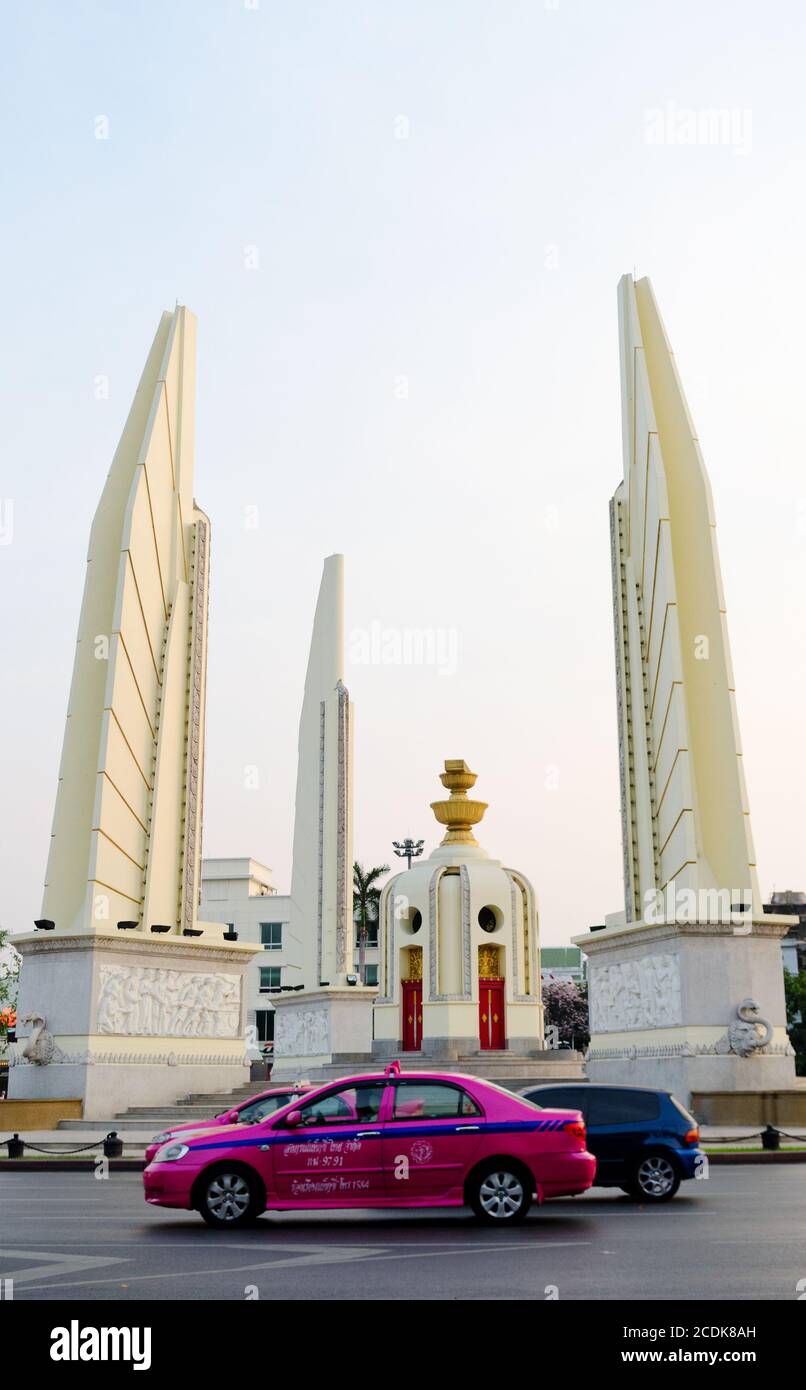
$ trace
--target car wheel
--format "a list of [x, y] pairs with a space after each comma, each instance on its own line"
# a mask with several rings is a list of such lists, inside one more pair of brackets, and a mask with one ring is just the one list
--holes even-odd
[[636, 1166], [635, 1175], [630, 1187], [630, 1194], [644, 1202], [660, 1202], [670, 1200], [677, 1192], [681, 1179], [678, 1167], [670, 1157], [661, 1153], [652, 1153], [644, 1156]]
[[478, 1219], [493, 1225], [514, 1224], [524, 1219], [531, 1204], [533, 1183], [519, 1166], [503, 1160], [485, 1168], [476, 1176], [469, 1193], [470, 1203]]
[[217, 1229], [234, 1229], [252, 1224], [261, 1213], [255, 1185], [244, 1172], [238, 1169], [219, 1169], [208, 1176], [202, 1183], [198, 1203], [201, 1215], [207, 1224]]

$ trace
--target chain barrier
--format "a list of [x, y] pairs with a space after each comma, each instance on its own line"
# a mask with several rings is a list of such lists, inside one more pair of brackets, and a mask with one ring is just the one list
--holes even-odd
[[6, 1145], [9, 1159], [22, 1159], [26, 1150], [52, 1157], [67, 1157], [102, 1149], [105, 1157], [115, 1158], [123, 1156], [123, 1142], [116, 1131], [112, 1131], [82, 1146], [66, 1147], [62, 1144], [37, 1145], [21, 1139], [17, 1132], [0, 1142]]

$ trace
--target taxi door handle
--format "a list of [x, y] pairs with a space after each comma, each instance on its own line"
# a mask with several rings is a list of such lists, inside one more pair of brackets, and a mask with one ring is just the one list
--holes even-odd
[[457, 1127], [456, 1133], [463, 1132], [479, 1131], [480, 1127], [479, 1125], [465, 1125]]
[[357, 1138], [372, 1137], [380, 1137], [381, 1131], [379, 1130], [374, 1130], [372, 1131], [361, 1131], [357, 1132], [356, 1136]]

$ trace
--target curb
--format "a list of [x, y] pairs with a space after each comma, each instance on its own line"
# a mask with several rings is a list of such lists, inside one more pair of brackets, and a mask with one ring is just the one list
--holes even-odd
[[806, 1162], [806, 1151], [794, 1152], [780, 1151], [736, 1153], [711, 1153], [706, 1151], [706, 1156], [710, 1165], [761, 1164], [789, 1164]]
[[[64, 1158], [53, 1157], [40, 1159], [0, 1159], [0, 1171], [47, 1172], [95, 1172], [97, 1159], [82, 1159], [68, 1160]], [[123, 1158], [107, 1160], [110, 1171], [133, 1172], [143, 1172], [146, 1162], [142, 1159], [131, 1159]], [[97, 1158], [103, 1157], [99, 1152]]]

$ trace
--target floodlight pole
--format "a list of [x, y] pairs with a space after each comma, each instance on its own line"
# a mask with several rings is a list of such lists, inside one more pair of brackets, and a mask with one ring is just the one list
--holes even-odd
[[394, 853], [398, 857], [407, 859], [407, 869], [411, 868], [412, 859], [421, 856], [423, 852], [424, 840], [415, 841], [411, 838], [407, 838], [400, 842], [393, 842]]

